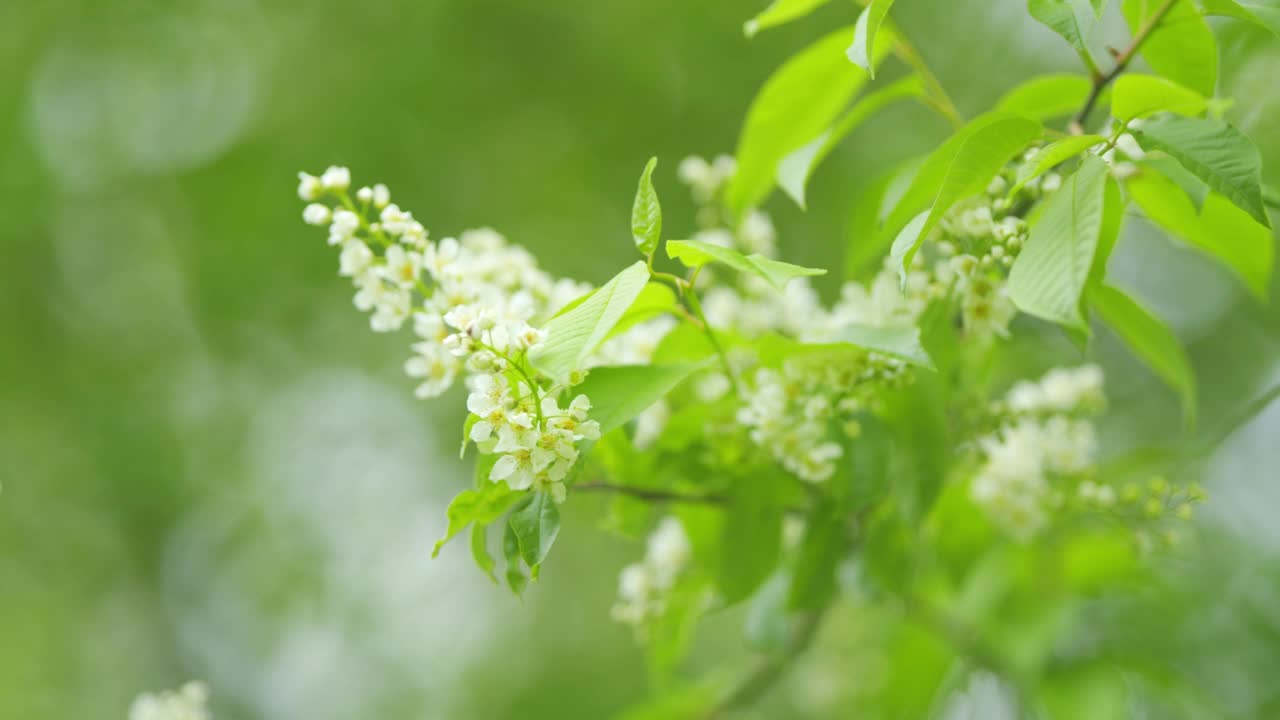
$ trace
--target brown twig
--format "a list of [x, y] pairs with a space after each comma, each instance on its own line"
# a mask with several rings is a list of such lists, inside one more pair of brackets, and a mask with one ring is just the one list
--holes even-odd
[[1075, 135], [1084, 134], [1084, 127], [1103, 90], [1124, 71], [1138, 52], [1141, 46], [1173, 7], [1178, 0], [1166, 0], [1163, 4], [1136, 33], [1128, 47], [1114, 55], [1116, 64], [1111, 71], [1104, 74], [1091, 73], [1093, 85], [1084, 105], [1070, 122], [1070, 131]]

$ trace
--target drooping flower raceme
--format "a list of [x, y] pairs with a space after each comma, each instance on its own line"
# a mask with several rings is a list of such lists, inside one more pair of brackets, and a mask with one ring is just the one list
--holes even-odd
[[640, 633], [647, 621], [662, 615], [667, 599], [692, 557], [692, 547], [682, 524], [672, 515], [662, 519], [647, 540], [646, 553], [642, 561], [625, 567], [619, 576], [618, 601], [613, 608], [612, 613], [614, 620], [635, 626]]

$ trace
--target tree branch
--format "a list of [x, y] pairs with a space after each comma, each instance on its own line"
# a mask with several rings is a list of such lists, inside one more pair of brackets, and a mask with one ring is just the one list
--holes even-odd
[[1165, 0], [1164, 4], [1153, 14], [1134, 36], [1128, 47], [1116, 54], [1114, 67], [1109, 73], [1098, 75], [1094, 67], [1092, 75], [1093, 85], [1084, 105], [1070, 123], [1070, 131], [1074, 134], [1083, 134], [1085, 125], [1103, 90], [1124, 71], [1138, 52], [1141, 46], [1173, 7], [1178, 0]]
[[692, 495], [657, 489], [652, 489], [621, 485], [599, 481], [595, 481], [572, 486], [574, 491], [603, 492], [619, 494], [651, 502], [664, 502], [690, 504], [728, 505], [730, 499], [727, 495], [719, 494]]

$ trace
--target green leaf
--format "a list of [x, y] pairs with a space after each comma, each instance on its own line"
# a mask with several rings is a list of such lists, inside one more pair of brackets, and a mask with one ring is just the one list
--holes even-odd
[[847, 503], [851, 508], [862, 508], [884, 497], [892, 485], [890, 464], [893, 450], [893, 437], [881, 420], [870, 414], [859, 418], [860, 432], [849, 444], [845, 455], [849, 473], [849, 481]]
[[740, 272], [755, 275], [763, 279], [780, 292], [784, 290], [787, 282], [797, 277], [825, 275], [827, 271], [823, 269], [808, 268], [770, 259], [760, 254], [744, 255], [735, 250], [697, 240], [672, 240], [665, 245], [670, 258], [680, 261], [688, 268], [696, 268], [712, 262], [717, 262], [728, 266]]
[[514, 510], [508, 518], [508, 524], [518, 540], [521, 559], [529, 566], [533, 578], [537, 579], [540, 566], [546, 557], [558, 534], [560, 527], [560, 516], [558, 508], [548, 492], [536, 492], [530, 502]]
[[436, 557], [448, 542], [471, 523], [486, 524], [493, 522], [524, 496], [524, 493], [512, 492], [505, 483], [488, 482], [479, 489], [461, 491], [451, 502], [446, 511], [448, 525], [445, 535], [433, 546], [432, 557]]
[[1092, 287], [1088, 293], [1089, 304], [1126, 345], [1181, 397], [1185, 422], [1189, 428], [1194, 426], [1196, 411], [1196, 382], [1194, 372], [1183, 348], [1170, 328], [1149, 310], [1121, 290], [1109, 285], [1101, 284]]
[[[773, 186], [778, 164], [786, 155], [812, 140], [827, 129], [867, 80], [867, 74], [848, 63], [842, 52], [852, 28], [843, 28], [824, 37], [789, 60], [766, 81], [749, 108], [737, 146], [737, 169], [726, 191], [726, 206], [736, 216], [742, 216], [747, 209], [762, 202]], [[874, 58], [878, 63], [891, 49], [895, 39], [887, 27], [876, 44]]]
[[649, 272], [643, 261], [636, 261], [571, 310], [552, 319], [545, 327], [547, 340], [530, 351], [530, 361], [535, 368], [561, 383], [566, 382], [571, 371], [582, 367], [584, 361], [606, 338], [632, 305], [648, 282]]
[[[1213, 97], [1216, 88], [1218, 73], [1218, 52], [1216, 40], [1211, 29], [1190, 0], [1178, 0], [1142, 44], [1140, 54], [1156, 72], [1207, 97]], [[1162, 0], [1125, 0], [1122, 5], [1123, 13], [1132, 31], [1136, 34], [1147, 25], [1151, 18], [1164, 4]]]
[[1074, 0], [1028, 0], [1027, 5], [1028, 12], [1037, 20], [1061, 36], [1077, 51], [1083, 53], [1087, 52], [1087, 28], [1082, 27], [1076, 8], [1077, 4]]
[[802, 208], [806, 207], [805, 197], [807, 184], [814, 171], [845, 137], [870, 117], [885, 107], [900, 100], [923, 96], [925, 92], [923, 83], [918, 76], [912, 75], [863, 97], [830, 129], [812, 141], [784, 157], [777, 168], [777, 184]]
[[893, 227], [901, 227], [899, 217], [904, 212], [917, 213], [926, 203], [929, 209], [905, 225], [895, 238], [891, 251], [894, 265], [905, 280], [905, 272], [919, 246], [944, 215], [957, 201], [981, 192], [1012, 157], [1041, 135], [1044, 130], [1040, 123], [1025, 116], [1001, 111], [996, 111], [979, 117], [957, 132], [925, 161], [890, 220]]
[[996, 104], [996, 109], [1018, 113], [1042, 121], [1072, 114], [1083, 106], [1092, 88], [1092, 84], [1087, 77], [1073, 74], [1049, 74], [1035, 77], [1005, 94]]
[[744, 23], [744, 33], [746, 37], [751, 38], [761, 31], [788, 23], [806, 16], [830, 0], [775, 0], [768, 7], [753, 18]]
[[854, 200], [844, 264], [844, 280], [856, 280], [878, 263], [885, 249], [884, 245], [876, 241], [885, 235], [879, 231], [879, 211], [889, 186], [897, 175], [894, 171], [880, 176], [867, 188], [858, 194]]
[[498, 584], [498, 580], [494, 571], [496, 566], [495, 559], [488, 553], [486, 527], [481, 524], [474, 524], [471, 530], [470, 546], [473, 558], [476, 564], [490, 579], [494, 584]]
[[1152, 154], [1139, 162], [1140, 166], [1153, 169], [1180, 187], [1192, 202], [1198, 212], [1202, 209], [1210, 190], [1206, 183], [1185, 168], [1174, 158], [1161, 154]]
[[665, 314], [675, 312], [680, 303], [670, 285], [660, 282], [652, 281], [647, 283], [630, 306], [610, 332], [608, 337], [613, 337], [623, 333], [638, 324], [648, 321]]
[[726, 604], [733, 604], [749, 596], [773, 571], [777, 564], [781, 548], [782, 506], [776, 495], [781, 479], [772, 474], [759, 473], [739, 477], [733, 486], [722, 529], [720, 560], [717, 576], [717, 584]]
[[871, 78], [875, 78], [875, 70], [878, 62], [873, 55], [877, 35], [895, 0], [872, 0], [861, 13], [855, 25], [853, 44], [845, 51], [848, 59], [867, 73]]
[[1262, 196], [1261, 183], [1261, 160], [1257, 149], [1249, 139], [1232, 126], [1220, 120], [1167, 117], [1144, 125], [1136, 134], [1144, 149], [1162, 151], [1178, 160], [1181, 165], [1205, 182], [1209, 187], [1226, 197], [1264, 226], [1270, 226]]
[[1258, 2], [1238, 2], [1234, 0], [1202, 0], [1205, 13], [1209, 15], [1227, 16], [1246, 21], [1258, 27], [1271, 32], [1280, 37], [1280, 4], [1275, 3], [1265, 4]]
[[517, 597], [521, 596], [528, 584], [528, 578], [523, 571], [519, 540], [509, 522], [505, 527], [503, 539], [503, 551], [506, 564], [505, 575], [508, 586]]
[[648, 162], [642, 173], [633, 205], [631, 223], [634, 242], [638, 250], [646, 257], [651, 257], [661, 240], [662, 220], [662, 212], [658, 196], [652, 182], [652, 175], [657, 163], [657, 158], [653, 157]]
[[473, 414], [469, 414], [464, 422], [462, 433], [462, 437], [459, 455], [460, 460], [465, 458], [466, 451], [470, 442], [470, 434], [473, 427], [481, 418]]
[[1112, 115], [1123, 123], [1159, 112], [1171, 112], [1188, 116], [1196, 116], [1206, 112], [1208, 101], [1204, 96], [1172, 81], [1158, 76], [1134, 74], [1124, 74], [1116, 80], [1112, 97]]
[[792, 356], [823, 353], [837, 353], [855, 351], [874, 351], [926, 369], [933, 369], [933, 364], [921, 345], [919, 331], [916, 326], [877, 326], [847, 325], [832, 336], [830, 340], [818, 343], [805, 343], [773, 333], [762, 336], [756, 343], [757, 350], [761, 363], [767, 367], [780, 367], [785, 359]]
[[1017, 182], [1009, 189], [1008, 196], [1012, 197], [1030, 181], [1050, 171], [1059, 165], [1095, 146], [1106, 142], [1106, 138], [1098, 135], [1081, 135], [1067, 137], [1044, 146], [1031, 162], [1019, 168]]
[[1107, 4], [1107, 0], [1090, 0], [1091, 6], [1094, 12], [1095, 18], [1101, 18]]
[[1090, 274], [1104, 223], [1104, 202], [1108, 170], [1107, 164], [1095, 156], [1086, 155], [1078, 171], [1065, 180], [1062, 188], [1046, 201], [1044, 212], [1031, 231], [1030, 237], [1011, 269], [1008, 286], [1011, 298], [1019, 309], [1035, 316], [1081, 330], [1086, 327], [1079, 311], [1080, 298]]
[[1274, 250], [1272, 232], [1218, 193], [1209, 193], [1199, 213], [1189, 198], [1175, 183], [1148, 168], [1143, 172], [1126, 180], [1126, 186], [1131, 196], [1150, 220], [1172, 235], [1185, 241], [1223, 263], [1237, 274], [1257, 299], [1264, 302], [1268, 295]]
[[600, 424], [602, 434], [617, 428], [634, 418], [666, 395], [693, 372], [702, 367], [706, 363], [687, 363], [675, 365], [645, 365], [600, 367], [592, 368], [585, 382], [574, 390], [586, 395], [592, 401], [591, 418]]

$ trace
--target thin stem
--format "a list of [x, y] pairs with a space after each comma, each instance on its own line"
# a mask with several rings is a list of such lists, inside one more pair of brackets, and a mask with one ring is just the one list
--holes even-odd
[[743, 397], [742, 393], [727, 355], [706, 318], [692, 285], [690, 285], [686, 293], [685, 297], [692, 311], [702, 324], [702, 328], [718, 356], [735, 395], [739, 398]]
[[690, 504], [727, 505], [731, 499], [726, 495], [717, 494], [691, 495], [670, 491], [621, 485], [600, 481], [579, 484], [574, 486], [574, 491], [603, 492], [618, 494], [649, 502]]
[[1177, 0], [1165, 0], [1164, 4], [1158, 9], [1139, 30], [1126, 48], [1115, 56], [1115, 65], [1111, 71], [1105, 74], [1098, 74], [1096, 66], [1091, 68], [1093, 85], [1084, 105], [1070, 123], [1070, 129], [1073, 134], [1083, 134], [1085, 125], [1103, 90], [1126, 69], [1128, 65], [1136, 55], [1142, 45], [1174, 6]]
[[919, 75], [927, 90], [927, 98], [937, 111], [945, 117], [957, 129], [965, 124], [962, 116], [940, 82], [930, 69], [913, 45], [900, 35], [894, 49], [895, 54], [914, 70]]

